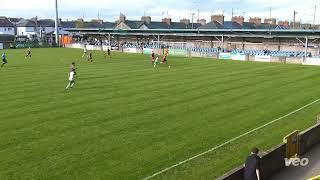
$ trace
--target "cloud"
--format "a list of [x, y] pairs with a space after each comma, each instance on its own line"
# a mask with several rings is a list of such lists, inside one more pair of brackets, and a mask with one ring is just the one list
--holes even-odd
[[[111, 0], [78, 0], [74, 1], [68, 0], [58, 0], [59, 4], [59, 15], [64, 19], [73, 19], [83, 17], [86, 19], [97, 18], [99, 12], [101, 18], [110, 21], [115, 21], [121, 12], [127, 15], [127, 19], [139, 19], [143, 14], [151, 15], [153, 20], [160, 20], [164, 11], [164, 16], [166, 16], [167, 12], [172, 19], [177, 21], [181, 18], [186, 18], [191, 19], [191, 14], [195, 13], [194, 19], [197, 19], [197, 11], [199, 8], [201, 18], [210, 19], [210, 15], [213, 14], [224, 13], [226, 17], [226, 20], [230, 20], [233, 8], [234, 15], [241, 15], [244, 13], [246, 19], [257, 16], [264, 18], [269, 17], [269, 7], [272, 6], [272, 16], [277, 18], [279, 20], [293, 20], [293, 10], [298, 10], [297, 19], [306, 22], [313, 22], [313, 16], [314, 6], [320, 0], [233, 0], [182, 0], [178, 1], [168, 0], [121, 0], [117, 1]], [[26, 17], [28, 18], [37, 16], [41, 18], [54, 18], [54, 0], [2, 0], [0, 8], [1, 15], [17, 17]], [[316, 22], [319, 23], [320, 11], [320, 5], [316, 15]]]

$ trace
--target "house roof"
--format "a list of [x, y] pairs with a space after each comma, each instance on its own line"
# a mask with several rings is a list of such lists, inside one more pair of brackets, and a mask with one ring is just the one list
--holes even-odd
[[102, 23], [98, 22], [84, 22], [84, 26], [88, 28], [103, 28], [104, 27]]
[[[187, 24], [180, 22], [171, 22], [170, 25], [168, 23], [164, 22], [151, 21], [150, 23], [141, 22], [140, 20], [140, 23], [142, 23], [139, 27], [139, 28], [143, 25], [144, 25], [150, 29], [190, 29], [192, 28], [192, 24]], [[193, 28], [196, 29], [200, 27], [202, 25], [199, 23], [193, 23]]]
[[274, 25], [267, 23], [262, 23], [256, 27], [258, 28], [256, 29], [276, 29], [274, 28], [278, 25]]
[[15, 24], [19, 22], [22, 18], [8, 18], [9, 21]]
[[[254, 23], [246, 22], [243, 23], [243, 26], [236, 22], [232, 21], [226, 21], [222, 24], [216, 21], [208, 23], [202, 26], [201, 23], [193, 23], [193, 29], [288, 29], [288, 27], [281, 26], [275, 25], [271, 25], [267, 23], [262, 23], [259, 25], [255, 25]], [[140, 29], [144, 25], [149, 29], [192, 29], [192, 23], [187, 24], [183, 22], [172, 22], [169, 24], [165, 22], [152, 21], [148, 23], [141, 21], [127, 20], [122, 22], [132, 29]], [[10, 18], [0, 17], [0, 27], [6, 26], [7, 27], [14, 27], [13, 21], [18, 27], [54, 27], [55, 25], [54, 20], [48, 19], [42, 19], [37, 21], [18, 18]], [[89, 22], [83, 22], [83, 27], [88, 28], [108, 29], [112, 29], [116, 27], [118, 23], [114, 22], [106, 22], [93, 21]], [[77, 21], [61, 21], [58, 26], [65, 28], [77, 28]]]
[[255, 27], [251, 25], [253, 24], [248, 24], [244, 23], [244, 26], [242, 26], [236, 22], [230, 21], [224, 21], [224, 24], [223, 25], [220, 23], [216, 21], [212, 21], [214, 22], [210, 22], [198, 28], [201, 29], [241, 29], [245, 28], [246, 29], [250, 29], [252, 26], [253, 28]]
[[55, 27], [55, 21], [54, 21], [50, 19], [42, 19], [37, 21], [38, 26], [45, 27]]
[[14, 27], [14, 24], [9, 21], [6, 17], [0, 17], [0, 27]]
[[273, 29], [289, 29], [289, 27], [278, 25]]
[[76, 28], [76, 22], [74, 21], [63, 21], [59, 24], [61, 24], [61, 27], [66, 28]]
[[150, 29], [169, 29], [169, 25], [167, 23], [163, 22], [150, 21], [152, 22], [148, 23], [144, 23], [144, 25], [148, 27]]
[[256, 24], [249, 22], [244, 22], [242, 28], [245, 29], [256, 29]]
[[128, 20], [124, 22], [124, 23], [132, 29], [139, 29], [140, 27], [141, 26], [145, 23], [141, 21], [133, 21], [129, 20], [131, 21]]
[[289, 29], [289, 28], [284, 26], [278, 25], [274, 25], [267, 23], [261, 23], [258, 27], [257, 25], [257, 29]]
[[212, 21], [214, 22], [210, 22], [198, 28], [201, 29], [222, 29], [225, 27], [223, 25], [216, 21]]
[[104, 22], [103, 25], [103, 27], [107, 29], [111, 29], [115, 27], [116, 23], [110, 22]]
[[[197, 29], [203, 25], [200, 23], [193, 23], [193, 28], [196, 29]], [[192, 23], [190, 23], [188, 28], [192, 28]]]
[[201, 25], [201, 23], [193, 23], [193, 26], [192, 23], [187, 24], [180, 22], [171, 22], [170, 27], [170, 29], [192, 29], [192, 25], [193, 27], [193, 29], [198, 29]]
[[[187, 24], [178, 22], [171, 22], [170, 25], [170, 29], [185, 29], [189, 28]], [[196, 29], [195, 27], [194, 29]]]
[[22, 20], [17, 23], [17, 27], [37, 27], [37, 23], [35, 21], [31, 20], [26, 20], [24, 19]]
[[224, 29], [242, 29], [242, 27], [239, 23], [232, 21], [225, 21], [224, 24]]

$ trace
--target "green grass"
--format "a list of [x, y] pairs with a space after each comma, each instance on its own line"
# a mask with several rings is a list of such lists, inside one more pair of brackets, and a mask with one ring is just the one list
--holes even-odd
[[[9, 64], [0, 70], [0, 179], [55, 179], [59, 180], [82, 179], [141, 179], [222, 143], [230, 139], [297, 109], [320, 97], [320, 68], [312, 66], [290, 65], [263, 63], [219, 61], [196, 58], [189, 59], [178, 57], [169, 57], [171, 68], [160, 66], [156, 69], [152, 68], [148, 56], [133, 54], [115, 54], [111, 60], [105, 60], [101, 52], [94, 52], [95, 61], [91, 64], [80, 58], [82, 50], [68, 49], [33, 49], [33, 58], [29, 61], [24, 58], [25, 50], [6, 50]], [[241, 164], [251, 148], [256, 145], [263, 150], [267, 150], [281, 142], [282, 138], [293, 130], [302, 130], [314, 124], [316, 115], [319, 113], [320, 103], [316, 103], [310, 107], [226, 146], [157, 176], [156, 179], [212, 179]], [[77, 71], [77, 83], [74, 89], [65, 90], [69, 66], [72, 61], [76, 61]]]

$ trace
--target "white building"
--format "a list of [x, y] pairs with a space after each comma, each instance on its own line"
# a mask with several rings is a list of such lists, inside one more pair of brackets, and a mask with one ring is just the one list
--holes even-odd
[[[18, 23], [17, 24], [17, 35], [20, 36], [27, 36], [27, 37], [32, 39], [35, 38], [41, 38], [53, 35], [55, 34], [55, 23], [53, 20], [49, 19], [43, 19], [39, 20], [36, 18], [34, 18], [30, 20], [26, 20], [24, 19]], [[62, 27], [59, 27], [59, 28], [60, 35], [63, 31], [64, 32]], [[60, 26], [61, 23], [59, 23], [59, 26]]]
[[37, 36], [37, 22], [33, 20], [26, 20], [24, 19], [20, 21], [17, 25], [17, 35], [20, 36], [27, 36], [29, 38], [33, 38]]
[[6, 17], [0, 17], [0, 34], [15, 35], [14, 26], [14, 24], [9, 21]]
[[[42, 37], [49, 34], [55, 34], [55, 21], [54, 21], [50, 19], [42, 19], [37, 21], [37, 25], [38, 29], [39, 37]], [[59, 25], [59, 33], [60, 31], [59, 35], [63, 30], [63, 29], [61, 26], [60, 28], [61, 24], [60, 22]]]

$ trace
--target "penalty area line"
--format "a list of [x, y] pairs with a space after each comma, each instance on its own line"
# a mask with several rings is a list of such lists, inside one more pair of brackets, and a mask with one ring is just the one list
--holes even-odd
[[247, 135], [264, 128], [287, 117], [300, 111], [320, 101], [320, 97], [319, 99], [313, 101], [285, 115], [271, 121], [265, 124], [246, 132], [223, 143], [208, 150], [198, 154], [194, 156], [179, 162], [178, 163], [166, 168], [151, 175], [145, 178], [142, 179], [145, 180], [151, 179], [174, 168], [186, 163], [192, 160], [202, 156], [218, 149], [239, 139]]

